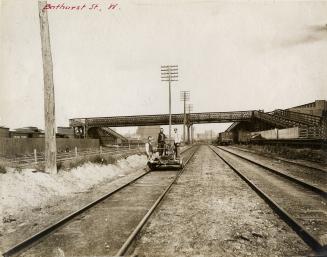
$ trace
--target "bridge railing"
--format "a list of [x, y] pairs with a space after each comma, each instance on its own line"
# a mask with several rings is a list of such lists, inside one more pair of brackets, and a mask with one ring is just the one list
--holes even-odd
[[236, 111], [234, 112], [219, 112], [199, 113], [193, 113], [189, 114], [189, 119], [191, 123], [203, 123], [208, 122], [208, 123], [212, 122], [213, 123], [218, 121], [219, 122], [226, 122], [224, 121], [230, 122], [234, 122], [251, 119], [253, 116], [253, 111]]
[[[155, 115], [133, 116], [124, 116], [96, 118], [87, 118], [85, 122], [86, 127], [87, 126], [101, 126], [105, 127], [106, 126], [110, 127], [110, 126], [114, 127], [123, 126], [136, 126], [153, 125], [157, 125], [166, 124], [168, 120], [169, 122], [169, 117], [168, 113], [163, 115]], [[180, 124], [183, 123], [183, 114], [175, 114], [173, 115], [172, 116], [172, 123], [176, 124]]]
[[[70, 126], [73, 127], [83, 126], [92, 127], [108, 127], [131, 126], [136, 126], [159, 125], [165, 125], [169, 124], [169, 114], [162, 114], [158, 115], [149, 115], [127, 116], [105, 117], [83, 118], [74, 119], [70, 119]], [[191, 123], [210, 123], [229, 122], [233, 122], [252, 119], [253, 115], [253, 111], [233, 111], [229, 112], [215, 112], [195, 113], [187, 114], [188, 120]], [[182, 114], [172, 114], [172, 124], [183, 124], [184, 116], [183, 112]]]

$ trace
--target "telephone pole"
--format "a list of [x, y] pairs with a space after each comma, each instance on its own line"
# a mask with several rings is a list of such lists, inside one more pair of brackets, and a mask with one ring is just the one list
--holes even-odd
[[[190, 129], [192, 126], [192, 124], [189, 124], [188, 126], [187, 133], [188, 131], [187, 136], [188, 136], [187, 141], [189, 145], [191, 140], [190, 133], [191, 133]], [[186, 106], [189, 118], [188, 118], [190, 121], [190, 114], [193, 109], [193, 105], [191, 104], [189, 104]]]
[[57, 173], [56, 158], [56, 136], [55, 113], [55, 99], [54, 94], [53, 71], [53, 66], [51, 52], [50, 37], [49, 30], [48, 17], [47, 10], [43, 10], [47, 3], [46, 1], [39, 1], [38, 4], [39, 9], [40, 29], [42, 52], [43, 68], [44, 90], [44, 103], [45, 125], [45, 171], [49, 173], [53, 174]]
[[178, 81], [178, 66], [176, 65], [162, 65], [161, 68], [161, 81], [167, 81], [169, 86], [169, 139], [171, 139], [171, 99], [171, 82], [176, 81]]
[[186, 120], [187, 120], [186, 117], [186, 101], [189, 101], [190, 99], [190, 92], [188, 91], [181, 91], [180, 94], [180, 100], [184, 102], [184, 111], [183, 128], [183, 141], [185, 144], [185, 138], [186, 132], [185, 134], [186, 130], [185, 132]]

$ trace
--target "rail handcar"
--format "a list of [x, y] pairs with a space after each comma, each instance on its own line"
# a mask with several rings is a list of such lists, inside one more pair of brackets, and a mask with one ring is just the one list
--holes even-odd
[[173, 142], [170, 142], [166, 143], [161, 156], [159, 156], [158, 152], [154, 153], [147, 163], [148, 167], [152, 170], [155, 170], [161, 167], [168, 168], [173, 168], [182, 169], [184, 165], [182, 156], [176, 157], [175, 155], [174, 146]]

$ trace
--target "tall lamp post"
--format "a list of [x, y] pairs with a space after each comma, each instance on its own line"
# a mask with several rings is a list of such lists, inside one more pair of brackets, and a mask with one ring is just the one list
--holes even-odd
[[184, 102], [184, 110], [183, 127], [183, 141], [185, 144], [185, 137], [186, 133], [185, 129], [186, 123], [186, 101], [189, 101], [190, 99], [190, 92], [188, 91], [181, 91], [180, 94], [180, 100]]
[[162, 65], [161, 68], [161, 81], [167, 81], [169, 86], [169, 139], [171, 139], [171, 122], [172, 124], [171, 117], [171, 82], [176, 81], [178, 81], [178, 66], [176, 65]]

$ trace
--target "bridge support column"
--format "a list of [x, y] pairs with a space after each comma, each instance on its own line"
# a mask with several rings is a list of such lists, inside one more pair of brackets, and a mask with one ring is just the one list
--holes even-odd
[[187, 125], [187, 137], [186, 144], [189, 144], [189, 137], [190, 139], [189, 135], [190, 127], [191, 126]]
[[191, 125], [187, 125], [187, 144], [190, 144], [191, 142], [191, 135], [192, 125], [190, 124]]
[[86, 125], [83, 127], [84, 131], [84, 139], [88, 138], [87, 137], [87, 126]]

